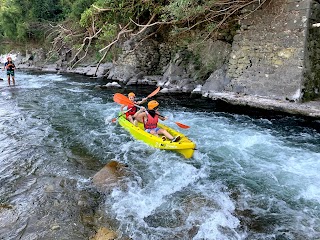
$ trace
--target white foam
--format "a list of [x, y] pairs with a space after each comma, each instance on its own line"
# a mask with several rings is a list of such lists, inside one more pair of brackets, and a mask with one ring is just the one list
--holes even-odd
[[[195, 240], [210, 239], [228, 240], [231, 239], [241, 239], [240, 235], [235, 231], [233, 229], [237, 228], [239, 224], [239, 220], [230, 213], [221, 212], [217, 211], [213, 211], [211, 210], [203, 216], [202, 222], [201, 222], [198, 233], [196, 235], [193, 239]], [[220, 227], [223, 227], [228, 229], [230, 231], [223, 232]]]
[[305, 198], [303, 199], [318, 201], [316, 202], [320, 203], [320, 188], [319, 184], [315, 185], [314, 184], [310, 184], [305, 190], [301, 192], [300, 197]]
[[[118, 216], [126, 216], [127, 214], [135, 216], [139, 219], [143, 219], [144, 217], [148, 216], [158, 207], [165, 201], [165, 197], [179, 191], [184, 187], [195, 181], [198, 177], [196, 169], [192, 166], [180, 163], [173, 163], [175, 166], [175, 168], [166, 166], [166, 169], [159, 177], [142, 188], [137, 186], [129, 191], [125, 197], [122, 192], [114, 191], [112, 195], [113, 198], [117, 199], [113, 205], [113, 209], [116, 211]], [[175, 171], [179, 168], [179, 174]]]

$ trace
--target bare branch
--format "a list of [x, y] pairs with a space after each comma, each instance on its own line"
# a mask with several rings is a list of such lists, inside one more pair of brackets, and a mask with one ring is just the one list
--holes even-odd
[[99, 12], [112, 11], [116, 9], [114, 8], [100, 8], [94, 5], [91, 6], [94, 8]]
[[130, 21], [118, 34], [115, 40], [114, 40], [109, 44], [105, 47], [99, 50], [99, 52], [103, 52], [104, 51], [110, 47], [118, 41], [123, 34], [128, 33], [133, 31], [133, 29], [128, 29], [130, 30], [125, 29], [130, 25]]
[[141, 25], [135, 22], [130, 18], [131, 23], [132, 22], [137, 26], [142, 27], [144, 28], [153, 26], [158, 25], [168, 25], [173, 24], [179, 22], [177, 21], [173, 21], [175, 20], [168, 22], [157, 22], [150, 24], [145, 25]]
[[[227, 19], [228, 19], [238, 11], [243, 8], [252, 4], [256, 2], [259, 2], [259, 6], [257, 7], [252, 11], [249, 13], [251, 14], [263, 5], [266, 0], [264, 0], [261, 4], [261, 0], [253, 0], [249, 2], [244, 1], [240, 1], [241, 3], [243, 2], [243, 4], [235, 5], [235, 7], [228, 9], [231, 10], [227, 12], [224, 17], [217, 25], [207, 36], [205, 39], [206, 39], [215, 31], [221, 27], [223, 23], [225, 23]], [[249, 15], [248, 13], [247, 17]]]
[[[136, 36], [134, 35], [139, 35], [141, 33], [146, 29], [149, 27], [150, 27], [150, 23], [152, 22], [156, 15], [155, 13], [154, 13], [149, 20], [147, 24], [143, 26], [143, 28], [137, 33], [132, 35]], [[136, 23], [131, 19], [130, 17], [130, 21], [132, 21], [135, 25]]]

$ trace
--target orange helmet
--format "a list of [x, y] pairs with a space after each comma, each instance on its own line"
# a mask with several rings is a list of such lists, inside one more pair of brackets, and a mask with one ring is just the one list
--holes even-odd
[[158, 106], [159, 106], [159, 103], [157, 101], [153, 100], [149, 102], [148, 105], [148, 109], [151, 110], [152, 110]]
[[131, 91], [128, 95], [128, 97], [135, 97], [135, 94], [132, 92]]

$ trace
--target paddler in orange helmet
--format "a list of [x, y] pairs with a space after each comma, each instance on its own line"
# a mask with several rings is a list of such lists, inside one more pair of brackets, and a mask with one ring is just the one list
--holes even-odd
[[147, 110], [143, 107], [142, 107], [135, 113], [134, 117], [138, 120], [144, 123], [144, 125], [145, 131], [156, 136], [160, 135], [158, 134], [164, 135], [162, 140], [166, 140], [166, 138], [172, 141], [172, 142], [176, 142], [180, 140], [180, 136], [173, 137], [171, 134], [164, 129], [160, 128], [157, 126], [158, 122], [158, 118], [159, 119], [163, 121], [168, 119], [168, 117], [161, 116], [159, 112], [158, 113], [159, 104], [156, 100], [151, 100], [148, 104], [148, 110]]
[[[122, 113], [125, 113], [126, 115], [126, 119], [128, 120], [133, 124], [135, 124], [133, 115], [137, 112], [137, 107], [134, 105], [140, 105], [146, 102], [147, 100], [147, 98], [144, 98], [140, 101], [136, 102], [135, 99], [135, 94], [132, 92], [131, 91], [128, 95], [129, 100], [132, 102], [132, 105], [122, 105], [120, 109]], [[124, 112], [123, 110], [126, 106], [127, 107], [127, 111]]]

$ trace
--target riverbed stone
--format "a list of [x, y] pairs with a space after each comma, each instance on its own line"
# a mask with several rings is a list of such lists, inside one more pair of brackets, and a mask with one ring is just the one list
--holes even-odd
[[98, 172], [93, 176], [92, 181], [96, 188], [101, 192], [105, 193], [112, 190], [113, 188], [118, 187], [125, 187], [125, 185], [122, 181], [123, 179], [128, 173], [126, 166], [126, 165], [113, 160], [107, 164]]
[[113, 240], [117, 238], [117, 234], [113, 231], [104, 227], [100, 227], [102, 228], [99, 228], [95, 236], [89, 239], [92, 240]]

